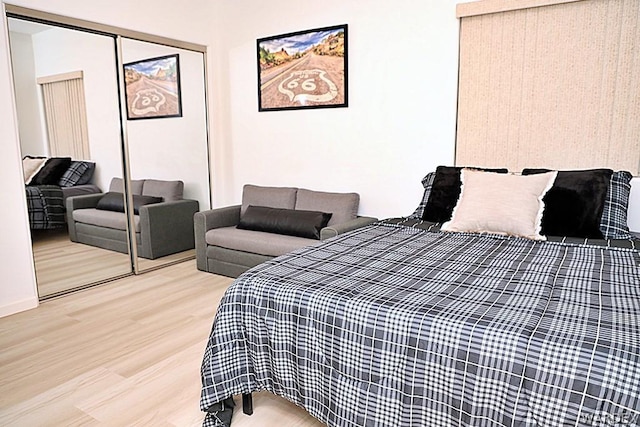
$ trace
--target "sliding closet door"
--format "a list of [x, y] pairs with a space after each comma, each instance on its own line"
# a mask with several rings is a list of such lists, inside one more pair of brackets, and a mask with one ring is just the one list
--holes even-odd
[[[181, 181], [184, 186], [182, 198], [197, 201], [197, 210], [210, 209], [210, 199], [204, 53], [172, 47], [165, 45], [123, 38], [121, 42], [126, 86], [127, 120], [127, 145], [131, 180]], [[176, 210], [173, 217], [158, 218], [161, 229], [152, 224], [150, 229], [151, 233], [166, 233], [166, 236], [136, 234], [138, 270], [142, 271], [193, 257], [195, 253], [194, 248], [160, 250], [160, 257], [148, 250], [149, 242], [142, 239], [153, 239], [154, 245], [161, 246], [177, 240], [186, 241], [193, 237], [193, 223], [185, 227], [185, 221], [192, 220], [184, 211]], [[181, 230], [176, 237], [170, 233], [173, 228]], [[156, 243], [163, 238], [166, 242]]]
[[[116, 61], [115, 37], [39, 22], [10, 17], [8, 21], [22, 156], [66, 157], [95, 164], [94, 171], [87, 182], [95, 187], [77, 185], [63, 190], [64, 197], [83, 194], [87, 191], [108, 191], [112, 178], [123, 178], [121, 125], [118, 92], [118, 69]], [[38, 229], [31, 220], [31, 230], [38, 290], [40, 298], [49, 297], [132, 273], [132, 262], [128, 253], [122, 253], [72, 241], [64, 221], [55, 228]], [[69, 123], [59, 108], [45, 113], [44, 96], [51, 97], [56, 95], [43, 90], [39, 83], [47, 82], [62, 75], [82, 76], [83, 104], [74, 103], [73, 107], [81, 109], [86, 118], [86, 128], [82, 130], [89, 149], [81, 154], [50, 145], [50, 138], [55, 137], [46, 130], [67, 127]]]

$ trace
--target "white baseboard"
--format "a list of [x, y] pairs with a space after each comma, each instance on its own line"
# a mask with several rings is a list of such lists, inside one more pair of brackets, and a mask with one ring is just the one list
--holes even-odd
[[9, 304], [0, 306], [0, 318], [38, 307], [38, 297], [31, 297], [19, 301], [13, 302]]

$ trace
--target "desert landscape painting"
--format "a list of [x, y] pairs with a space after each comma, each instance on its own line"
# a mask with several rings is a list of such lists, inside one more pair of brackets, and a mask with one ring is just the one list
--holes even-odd
[[258, 61], [259, 111], [329, 107], [347, 107], [347, 25], [340, 25], [257, 39]]
[[127, 104], [127, 116], [129, 120], [168, 117], [182, 117], [180, 91], [179, 56], [176, 54], [167, 56], [147, 59], [130, 63], [124, 65], [124, 70]]

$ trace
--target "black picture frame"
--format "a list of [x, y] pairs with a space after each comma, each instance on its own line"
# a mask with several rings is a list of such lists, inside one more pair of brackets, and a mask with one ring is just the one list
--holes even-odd
[[344, 24], [289, 33], [257, 39], [258, 103], [258, 111], [273, 111], [307, 109], [348, 107], [348, 25]]
[[124, 64], [125, 93], [127, 109], [127, 119], [131, 120], [182, 117], [182, 111], [179, 54], [173, 54], [164, 56], [145, 59]]

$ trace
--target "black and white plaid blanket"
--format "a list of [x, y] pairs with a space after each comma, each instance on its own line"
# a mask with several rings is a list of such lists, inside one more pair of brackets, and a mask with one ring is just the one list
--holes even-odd
[[317, 246], [301, 249], [251, 269], [232, 283], [220, 304], [202, 363], [202, 410], [235, 394], [267, 390], [292, 401], [329, 426], [563, 426], [640, 425], [640, 254], [636, 249], [562, 242], [543, 242], [517, 238], [430, 231], [397, 223], [380, 223], [344, 234]]
[[65, 210], [62, 190], [60, 187], [51, 185], [42, 185], [38, 186], [26, 186], [26, 194], [30, 225], [31, 229], [51, 229], [64, 226], [65, 222]]

